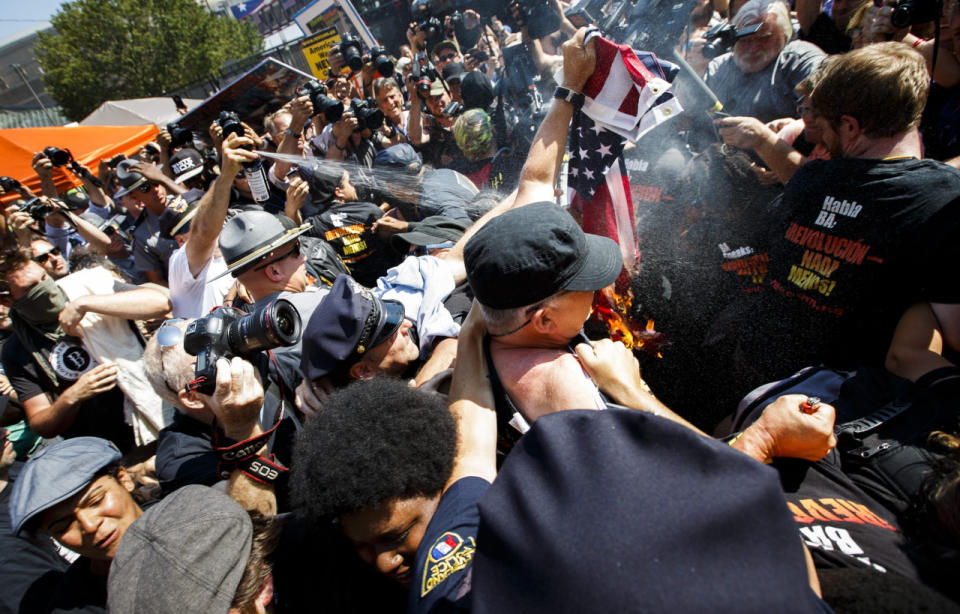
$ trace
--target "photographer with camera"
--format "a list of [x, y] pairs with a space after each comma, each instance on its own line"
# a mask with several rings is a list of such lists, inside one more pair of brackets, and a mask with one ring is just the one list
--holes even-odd
[[233, 179], [242, 168], [242, 164], [256, 158], [256, 154], [246, 149], [253, 142], [248, 138], [230, 134], [222, 144], [221, 174], [207, 193], [187, 199], [185, 206], [175, 209], [170, 206], [160, 219], [160, 223], [167, 236], [175, 240], [180, 247], [170, 256], [168, 274], [174, 318], [195, 318], [206, 314], [215, 306], [223, 304], [226, 295], [233, 283], [231, 278], [222, 276], [227, 267], [217, 243], [230, 203], [230, 196]]
[[750, 0], [739, 9], [731, 22], [737, 31], [760, 24], [760, 28], [756, 33], [737, 39], [732, 51], [716, 58], [708, 65], [704, 80], [724, 106], [724, 111], [732, 115], [755, 117], [764, 123], [785, 117], [794, 117], [796, 113], [796, 97], [793, 91], [801, 81], [811, 75], [826, 55], [813, 44], [803, 41], [791, 40], [793, 32], [787, 5], [780, 0]]
[[384, 117], [383, 126], [378, 130], [381, 149], [401, 143], [409, 143], [408, 132], [408, 121], [410, 112], [404, 108], [404, 98], [397, 81], [391, 77], [380, 77], [373, 82], [373, 92], [379, 109]]
[[410, 143], [422, 153], [425, 162], [437, 168], [447, 167], [455, 160], [462, 157], [451, 131], [456, 117], [444, 113], [452, 101], [449, 89], [438, 73], [432, 80], [425, 76], [412, 88], [415, 93], [411, 97], [411, 108], [408, 122]]

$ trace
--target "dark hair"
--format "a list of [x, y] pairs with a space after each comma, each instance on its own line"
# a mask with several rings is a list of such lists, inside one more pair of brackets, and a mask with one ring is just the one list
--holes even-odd
[[457, 446], [456, 426], [443, 397], [409, 387], [406, 382], [393, 378], [378, 377], [354, 382], [330, 395], [319, 414], [307, 421], [296, 440], [290, 474], [291, 499], [298, 513], [310, 523], [323, 523], [353, 512], [376, 507], [393, 500], [432, 495], [440, 492], [451, 474]]
[[0, 253], [0, 280], [5, 281], [8, 275], [15, 271], [19, 270], [29, 264], [32, 255], [29, 250], [18, 247], [14, 247]]

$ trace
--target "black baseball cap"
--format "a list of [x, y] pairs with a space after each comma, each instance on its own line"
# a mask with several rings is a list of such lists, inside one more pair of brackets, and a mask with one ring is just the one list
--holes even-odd
[[776, 612], [805, 613], [826, 611], [809, 586], [802, 544], [775, 470], [726, 445], [663, 418], [635, 410], [609, 408], [603, 411], [581, 410], [562, 411], [540, 417], [509, 454], [493, 484], [478, 504], [480, 519], [472, 573], [472, 609], [475, 614], [586, 612]]
[[305, 379], [311, 381], [321, 378], [343, 367], [348, 367], [359, 361], [366, 352], [387, 340], [399, 329], [405, 317], [403, 305], [397, 301], [382, 300], [360, 285], [349, 276], [341, 274], [336, 279], [328, 294], [320, 302], [307, 323], [302, 340], [301, 369]]
[[406, 232], [396, 234], [391, 239], [391, 244], [393, 248], [402, 253], [409, 251], [410, 246], [425, 246], [458, 241], [464, 234], [468, 226], [465, 221], [441, 216], [430, 216], [419, 222], [410, 222]]
[[466, 243], [464, 257], [468, 279], [478, 301], [489, 308], [507, 309], [531, 305], [545, 299], [562, 290], [577, 291], [595, 291], [612, 284], [620, 274], [623, 265], [619, 246], [612, 239], [583, 232], [570, 215], [554, 203], [543, 201], [510, 210], [492, 219]]

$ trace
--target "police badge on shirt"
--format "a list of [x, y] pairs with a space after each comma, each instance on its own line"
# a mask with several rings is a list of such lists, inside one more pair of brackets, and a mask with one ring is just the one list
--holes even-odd
[[72, 338], [65, 338], [56, 343], [49, 354], [48, 360], [59, 378], [69, 381], [75, 381], [85, 373], [93, 368], [98, 364], [91, 354], [76, 340]]

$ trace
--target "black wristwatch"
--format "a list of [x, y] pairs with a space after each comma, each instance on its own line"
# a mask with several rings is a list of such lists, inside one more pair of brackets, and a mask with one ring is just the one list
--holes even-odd
[[556, 87], [553, 97], [562, 100], [564, 100], [572, 104], [575, 110], [578, 110], [584, 105], [585, 97], [583, 93], [576, 92], [565, 87]]

